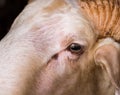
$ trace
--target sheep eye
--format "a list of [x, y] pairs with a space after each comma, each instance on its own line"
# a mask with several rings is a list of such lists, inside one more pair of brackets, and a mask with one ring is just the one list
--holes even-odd
[[68, 48], [70, 52], [78, 54], [82, 54], [84, 52], [83, 48], [84, 47], [76, 43], [72, 43], [69, 47], [70, 48]]

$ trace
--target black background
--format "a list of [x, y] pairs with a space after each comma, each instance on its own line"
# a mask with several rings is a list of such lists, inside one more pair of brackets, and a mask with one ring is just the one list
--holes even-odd
[[0, 40], [4, 37], [9, 30], [11, 25], [16, 17], [23, 9], [27, 3], [27, 0], [0, 0]]

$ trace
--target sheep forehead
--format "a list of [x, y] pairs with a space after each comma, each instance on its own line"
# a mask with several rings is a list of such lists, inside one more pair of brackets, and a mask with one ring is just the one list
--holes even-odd
[[[28, 32], [32, 31], [32, 34], [34, 31], [34, 34], [37, 33], [37, 35], [42, 35], [42, 37], [49, 39], [51, 39], [55, 40], [56, 38], [56, 37], [60, 39], [58, 40], [62, 40], [64, 37], [66, 40], [66, 36], [70, 38], [72, 36], [74, 36], [79, 39], [79, 38], [86, 39], [90, 41], [93, 39], [94, 35], [92, 28], [93, 27], [89, 25], [91, 24], [87, 21], [79, 10], [80, 9], [75, 8], [71, 6], [69, 9], [66, 4], [66, 9], [63, 8], [63, 10], [59, 10], [51, 13], [52, 12], [44, 11], [44, 8], [46, 7], [42, 7], [42, 10], [40, 6], [36, 7], [33, 7], [37, 4], [35, 3], [36, 4], [31, 4], [25, 8], [25, 9], [22, 13], [23, 16], [21, 17], [20, 18], [21, 14], [19, 17], [13, 25], [13, 27], [14, 27], [18, 26], [18, 30], [19, 29], [25, 28], [26, 30], [20, 32], [26, 33], [26, 31], [28, 35]], [[34, 11], [29, 13], [30, 9], [33, 9]], [[53, 0], [49, 2], [50, 3], [55, 0]], [[18, 20], [22, 20], [19, 22], [18, 24]], [[39, 31], [39, 33], [37, 32], [35, 31]], [[48, 6], [50, 4], [46, 5]], [[43, 39], [41, 37], [39, 38]], [[57, 0], [56, 2], [58, 2]], [[39, 5], [38, 3], [37, 5]]]
[[92, 28], [92, 26], [90, 26], [90, 25], [81, 15], [72, 13], [73, 12], [70, 12], [62, 14], [57, 14], [50, 16], [52, 17], [47, 17], [47, 19], [45, 19], [41, 22], [43, 23], [41, 23], [36, 26], [40, 27], [40, 30], [45, 32], [40, 32], [43, 33], [44, 33], [49, 36], [50, 36], [50, 35], [56, 38], [57, 37], [61, 37], [62, 39], [65, 35], [65, 37], [68, 36], [75, 36], [79, 38], [79, 37], [85, 39], [83, 38], [87, 39], [88, 37], [88, 39], [93, 37], [94, 35]]

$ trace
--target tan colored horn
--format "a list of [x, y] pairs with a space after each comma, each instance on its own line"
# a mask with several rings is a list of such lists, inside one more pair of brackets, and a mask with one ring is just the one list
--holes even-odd
[[120, 0], [79, 0], [80, 7], [81, 9], [85, 14], [86, 15], [87, 15], [89, 19], [93, 21], [93, 23], [99, 31], [99, 37], [111, 37], [115, 39], [115, 40], [120, 42]]

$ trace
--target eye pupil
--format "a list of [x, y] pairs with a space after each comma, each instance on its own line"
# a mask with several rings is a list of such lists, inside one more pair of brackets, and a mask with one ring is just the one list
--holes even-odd
[[69, 50], [73, 53], [80, 53], [80, 55], [83, 51], [83, 47], [80, 45], [76, 43], [72, 43], [69, 47]]
[[76, 50], [76, 51], [81, 49], [81, 46], [77, 44], [73, 44], [70, 46], [71, 50]]

